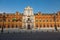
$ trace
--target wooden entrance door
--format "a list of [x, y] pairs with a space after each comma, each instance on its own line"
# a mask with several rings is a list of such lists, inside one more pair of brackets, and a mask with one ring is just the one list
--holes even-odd
[[31, 29], [30, 26], [31, 25], [28, 25], [28, 29]]

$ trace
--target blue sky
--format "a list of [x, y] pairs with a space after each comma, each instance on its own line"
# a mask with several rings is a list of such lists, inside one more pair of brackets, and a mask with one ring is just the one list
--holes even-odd
[[20, 11], [18, 12], [23, 13], [24, 12], [24, 8], [28, 6], [31, 6], [33, 9], [34, 13], [36, 13], [40, 11], [40, 12], [45, 13], [53, 13], [59, 11], [60, 11], [60, 0], [0, 0], [0, 12], [2, 12], [15, 13], [16, 11]]

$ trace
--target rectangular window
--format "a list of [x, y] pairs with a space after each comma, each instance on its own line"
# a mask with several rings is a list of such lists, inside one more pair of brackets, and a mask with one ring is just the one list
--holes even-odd
[[38, 22], [38, 20], [35, 21]]

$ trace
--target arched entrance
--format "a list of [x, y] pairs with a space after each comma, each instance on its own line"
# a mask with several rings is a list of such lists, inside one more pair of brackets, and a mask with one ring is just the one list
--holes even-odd
[[29, 24], [27, 27], [27, 29], [31, 29]]

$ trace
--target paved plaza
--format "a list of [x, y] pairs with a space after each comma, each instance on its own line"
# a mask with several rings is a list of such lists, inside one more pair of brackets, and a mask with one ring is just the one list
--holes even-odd
[[21, 32], [17, 33], [2, 33], [4, 34], [0, 33], [0, 40], [60, 40], [60, 32]]

